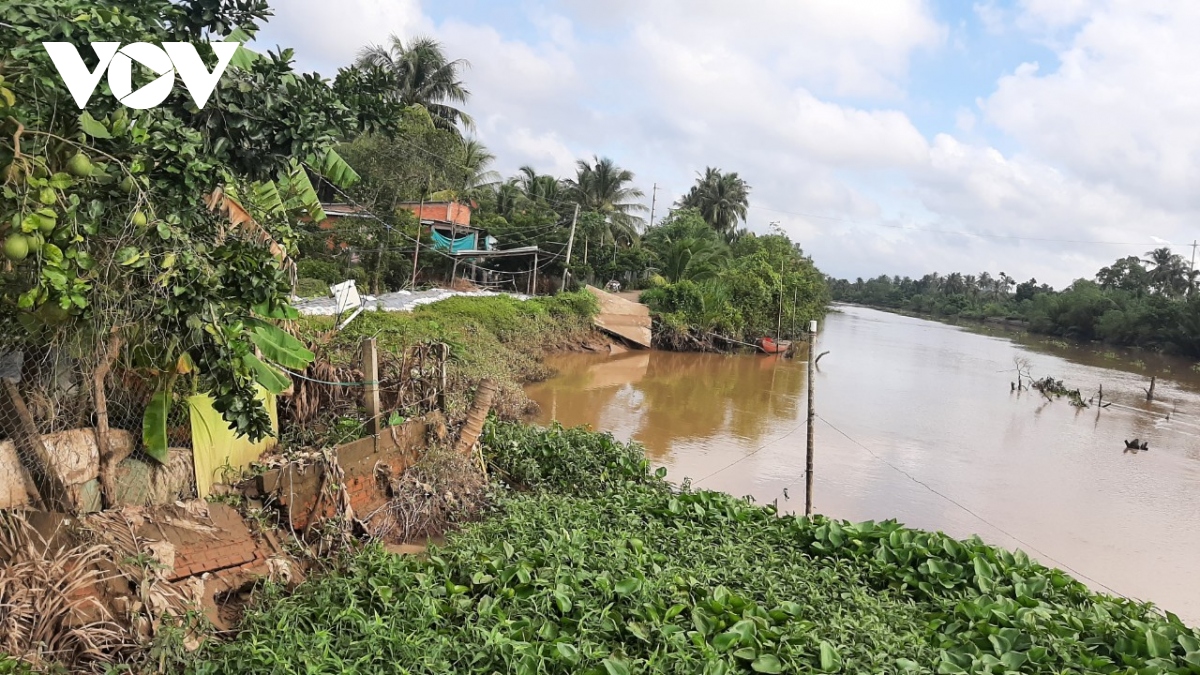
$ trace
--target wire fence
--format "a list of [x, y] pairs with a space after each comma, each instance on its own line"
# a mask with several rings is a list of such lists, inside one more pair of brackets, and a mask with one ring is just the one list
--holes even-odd
[[[194, 435], [194, 420], [205, 428], [226, 423], [212, 408], [211, 399], [197, 391], [194, 373], [167, 373], [139, 364], [139, 355], [115, 341], [76, 339], [76, 345], [57, 344], [0, 352], [0, 509], [44, 509], [71, 512], [89, 512], [120, 504], [170, 501], [197, 495], [195, 475], [204, 460], [193, 453], [224, 451], [217, 446], [229, 436], [210, 433]], [[276, 397], [263, 396], [263, 402], [274, 403], [279, 451], [329, 448], [370, 434], [371, 430], [444, 408], [448, 346], [440, 343], [422, 343], [388, 350], [378, 356], [378, 381], [367, 381], [365, 364], [341, 354], [319, 358], [302, 372], [288, 371], [292, 387]], [[165, 428], [167, 452], [147, 453], [147, 427]], [[156, 395], [165, 393], [170, 404], [163, 420], [148, 418], [147, 411]], [[379, 407], [368, 405], [367, 391], [378, 392]], [[205, 438], [205, 446], [197, 448], [196, 438]]]

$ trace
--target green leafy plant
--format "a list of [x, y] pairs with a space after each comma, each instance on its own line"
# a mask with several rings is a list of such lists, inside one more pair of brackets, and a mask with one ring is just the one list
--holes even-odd
[[[892, 521], [859, 523], [792, 517], [718, 492], [675, 491], [632, 461], [629, 448], [587, 431], [492, 426], [487, 448], [493, 462], [506, 467], [533, 461], [527, 472], [538, 489], [502, 499], [494, 516], [463, 531], [425, 558], [399, 557], [371, 547], [352, 557], [337, 571], [308, 582], [289, 597], [276, 587], [267, 588], [235, 641], [211, 647], [187, 669], [196, 673], [391, 671], [398, 668], [411, 673], [772, 673], [795, 672], [978, 673], [1195, 673], [1200, 665], [1200, 636], [1171, 615], [1162, 616], [1149, 605], [1095, 594], [1065, 573], [979, 541], [908, 529]], [[566, 462], [601, 452], [608, 481], [579, 475]]]

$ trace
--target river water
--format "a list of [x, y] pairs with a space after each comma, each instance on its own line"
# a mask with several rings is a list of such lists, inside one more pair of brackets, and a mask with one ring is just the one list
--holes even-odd
[[[1188, 362], [1012, 335], [997, 335], [858, 307], [841, 306], [822, 323], [817, 351], [827, 351], [816, 374], [814, 508], [818, 513], [851, 521], [896, 519], [912, 527], [943, 531], [961, 538], [975, 533], [991, 544], [1024, 550], [1047, 565], [1063, 568], [1096, 589], [1154, 602], [1195, 625], [1200, 623], [1200, 375]], [[772, 502], [789, 511], [803, 510], [807, 404], [806, 363], [772, 356], [634, 352], [615, 356], [559, 355], [548, 360], [560, 375], [526, 389], [541, 408], [540, 423], [583, 424], [643, 443], [653, 463], [667, 467], [670, 479]], [[1051, 375], [1090, 398], [1102, 384], [1107, 408], [1076, 409], [1065, 398], [1048, 402], [1039, 392], [1013, 392], [1014, 357], [1027, 359], [1034, 377]], [[1149, 452], [1126, 453], [1124, 439], [1148, 440]], [[1157, 373], [1156, 400], [1148, 404], [1143, 386]]]

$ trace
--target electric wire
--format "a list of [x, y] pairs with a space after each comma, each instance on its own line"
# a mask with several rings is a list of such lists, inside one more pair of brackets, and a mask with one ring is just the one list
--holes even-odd
[[901, 468], [890, 462], [818, 414], [815, 416], [839, 434], [868, 453], [874, 458], [944, 500], [1035, 553], [1077, 576], [1088, 580], [1115, 595], [1131, 601], [1135, 600], [1119, 592], [1107, 585], [1085, 574], [1058, 560], [1024, 540], [992, 522], [955, 499], [943, 493]]

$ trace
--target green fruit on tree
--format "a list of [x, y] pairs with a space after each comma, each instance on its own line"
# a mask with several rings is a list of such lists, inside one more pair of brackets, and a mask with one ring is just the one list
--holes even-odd
[[26, 237], [28, 248], [28, 252], [36, 254], [40, 253], [45, 242], [44, 236], [39, 232], [35, 232]]
[[90, 176], [92, 172], [92, 164], [90, 159], [82, 153], [79, 153], [70, 158], [67, 164], [67, 172], [78, 178], [84, 178]]
[[6, 238], [4, 244], [4, 253], [5, 257], [14, 262], [19, 262], [23, 260], [28, 256], [29, 250], [29, 243], [27, 239], [24, 235], [17, 233], [13, 233]]
[[118, 186], [121, 191], [127, 194], [132, 193], [135, 189], [136, 185], [132, 177], [126, 175], [120, 182]]
[[136, 211], [132, 216], [131, 221], [134, 226], [138, 228], [145, 228], [148, 222], [147, 216], [142, 211]]
[[41, 218], [38, 231], [42, 236], [47, 237], [51, 235], [55, 229], [56, 221], [46, 218]]

